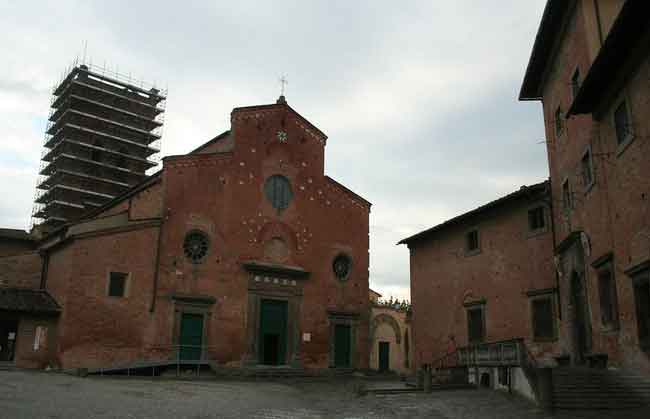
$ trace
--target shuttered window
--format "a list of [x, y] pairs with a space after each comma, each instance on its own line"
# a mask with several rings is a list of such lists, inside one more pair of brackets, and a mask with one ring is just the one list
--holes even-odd
[[616, 109], [614, 113], [614, 119], [617, 141], [619, 145], [624, 143], [628, 141], [631, 137], [632, 133], [627, 102], [623, 100]]
[[480, 243], [479, 234], [478, 230], [472, 230], [466, 234], [466, 252], [472, 254], [480, 251]]
[[551, 340], [555, 338], [555, 327], [552, 296], [550, 297], [536, 298], [531, 301], [532, 310], [533, 335], [535, 340]]
[[598, 280], [600, 299], [601, 320], [604, 327], [612, 329], [618, 327], [618, 316], [617, 299], [616, 286], [612, 270], [610, 266], [606, 266], [598, 271]]
[[129, 274], [120, 272], [110, 272], [108, 292], [108, 296], [115, 297], [125, 297], [126, 283]]
[[650, 273], [647, 272], [643, 275], [638, 275], [634, 277], [634, 288], [636, 308], [639, 341], [641, 348], [646, 351], [650, 351]]
[[470, 344], [473, 344], [483, 342], [485, 337], [484, 307], [479, 307], [471, 308], [467, 310], [468, 327], [468, 339]]
[[528, 211], [529, 231], [536, 231], [541, 230], [545, 228], [545, 220], [544, 207], [538, 207]]
[[266, 180], [265, 187], [265, 196], [276, 210], [281, 211], [287, 208], [293, 196], [289, 180], [285, 176], [279, 175], [273, 175]]

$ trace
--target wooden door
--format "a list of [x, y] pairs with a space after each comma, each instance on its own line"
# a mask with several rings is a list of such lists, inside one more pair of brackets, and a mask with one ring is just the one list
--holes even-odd
[[262, 300], [260, 314], [260, 336], [259, 340], [260, 354], [259, 353], [261, 363], [267, 365], [283, 365], [286, 361], [287, 339], [287, 322], [288, 304], [286, 301], [274, 300]]
[[179, 342], [180, 346], [180, 360], [201, 360], [202, 349], [201, 347], [203, 340], [203, 315], [199, 314], [183, 313], [181, 319], [181, 326]]
[[385, 372], [389, 371], [390, 367], [390, 342], [379, 342], [378, 354], [379, 354], [379, 372]]
[[349, 325], [335, 325], [335, 367], [344, 367], [342, 368], [350, 367], [351, 349], [351, 329]]

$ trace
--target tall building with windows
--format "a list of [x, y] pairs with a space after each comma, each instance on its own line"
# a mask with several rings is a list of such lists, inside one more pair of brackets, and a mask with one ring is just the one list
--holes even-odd
[[76, 219], [88, 211], [99, 207], [123, 193], [146, 178], [146, 171], [156, 165], [155, 156], [159, 152], [166, 92], [154, 86], [147, 86], [141, 82], [85, 64], [75, 64], [65, 75], [62, 81], [54, 88], [50, 114], [46, 132], [33, 213], [33, 224], [38, 224], [44, 233], [56, 227]]
[[542, 101], [553, 199], [554, 249], [558, 274], [558, 299], [562, 317], [560, 348], [572, 364], [596, 364], [605, 362], [609, 366], [650, 374], [650, 118], [650, 27], [648, 2], [631, 0], [597, 0], [567, 1], [551, 0], [547, 3], [520, 93], [520, 100]]

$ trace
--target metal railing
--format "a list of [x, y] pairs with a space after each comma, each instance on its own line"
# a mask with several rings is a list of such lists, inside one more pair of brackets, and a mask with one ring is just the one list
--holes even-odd
[[[145, 348], [145, 352], [151, 353], [151, 355], [126, 363], [87, 369], [91, 373], [102, 375], [122, 372], [129, 376], [134, 375], [133, 373], [140, 371], [140, 375], [146, 371], [151, 370], [151, 376], [155, 376], [163, 368], [175, 367], [177, 377], [181, 375], [181, 369], [196, 371], [196, 376], [200, 376], [202, 366], [209, 366], [217, 363], [216, 359], [209, 357], [209, 349], [214, 348], [216, 346], [204, 345], [185, 345], [175, 344], [173, 345], [154, 345]], [[193, 352], [197, 354], [197, 358], [187, 358], [188, 354], [192, 356]], [[160, 355], [154, 355], [157, 351]]]
[[508, 340], [481, 343], [459, 348], [436, 359], [430, 365], [431, 367], [438, 370], [456, 367], [484, 366], [519, 366], [534, 367], [535, 363], [535, 359], [529, 351], [522, 337]]
[[519, 338], [510, 340], [482, 343], [461, 348], [458, 349], [458, 364], [468, 366], [520, 366], [523, 362], [525, 350], [523, 339]]

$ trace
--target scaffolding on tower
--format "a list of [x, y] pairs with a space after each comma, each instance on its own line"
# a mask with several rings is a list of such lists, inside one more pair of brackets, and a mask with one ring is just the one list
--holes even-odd
[[82, 216], [87, 212], [100, 207], [144, 180], [159, 163], [167, 90], [110, 69], [75, 60], [66, 70], [57, 84], [53, 87], [47, 126], [45, 132], [30, 227], [38, 227], [43, 234]]

